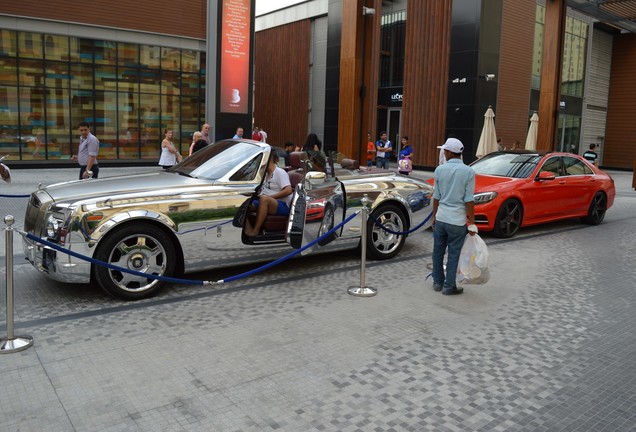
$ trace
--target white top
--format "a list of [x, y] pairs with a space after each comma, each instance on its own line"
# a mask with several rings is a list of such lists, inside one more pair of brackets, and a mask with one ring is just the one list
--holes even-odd
[[[384, 142], [380, 139], [376, 144], [382, 148], [389, 149], [393, 150], [392, 149], [392, 144], [390, 140], [388, 140]], [[382, 158], [387, 157], [391, 153], [377, 150], [377, 157], [381, 157]]]
[[[170, 148], [167, 146], [162, 146], [161, 156], [160, 157], [158, 165], [163, 166], [172, 166], [176, 164], [176, 154], [170, 152]], [[174, 146], [171, 141], [170, 144], [173, 148]]]
[[267, 133], [264, 131], [262, 130], [260, 131], [261, 135], [261, 142], [268, 142], [266, 141], [267, 139]]
[[[265, 179], [261, 193], [263, 195], [271, 196], [276, 194], [280, 192], [287, 186], [291, 186], [289, 176], [285, 170], [277, 166], [274, 171], [271, 175], [267, 174]], [[291, 203], [292, 195], [291, 193], [285, 197], [280, 199], [286, 202], [289, 207]]]

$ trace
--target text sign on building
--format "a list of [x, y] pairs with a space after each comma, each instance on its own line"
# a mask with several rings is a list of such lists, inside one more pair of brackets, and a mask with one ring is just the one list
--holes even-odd
[[251, 0], [224, 0], [222, 8], [221, 57], [220, 92], [219, 112], [247, 114], [248, 110], [250, 65], [251, 10]]

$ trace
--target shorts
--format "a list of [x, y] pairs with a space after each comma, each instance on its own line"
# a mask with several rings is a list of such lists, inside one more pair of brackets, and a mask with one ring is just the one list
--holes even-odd
[[[286, 202], [282, 200], [277, 200], [278, 205], [276, 210], [275, 215], [287, 216], [290, 212], [290, 209]], [[260, 203], [258, 199], [254, 199], [252, 203], [255, 207], [258, 207]]]

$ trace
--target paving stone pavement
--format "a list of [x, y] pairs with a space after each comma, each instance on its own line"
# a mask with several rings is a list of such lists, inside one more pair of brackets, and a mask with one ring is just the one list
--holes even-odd
[[[0, 431], [533, 431], [636, 431], [636, 259], [633, 252], [636, 241], [636, 192], [629, 187], [632, 173], [613, 172], [620, 193], [602, 225], [590, 227], [573, 220], [524, 230], [512, 240], [497, 240], [484, 233], [491, 257], [491, 280], [483, 286], [467, 286], [464, 295], [447, 297], [433, 291], [426, 266], [430, 261], [432, 242], [430, 232], [415, 232], [398, 258], [387, 262], [368, 262], [366, 284], [378, 288], [378, 296], [360, 299], [347, 294], [347, 287], [359, 284], [358, 259], [355, 252], [300, 258], [248, 279], [215, 287], [174, 286], [152, 299], [127, 304], [110, 298], [95, 287], [50, 282], [26, 264], [15, 262], [15, 334], [31, 334], [35, 346], [21, 352], [0, 356], [0, 403], [3, 415]], [[236, 268], [194, 275], [211, 281], [242, 271]], [[6, 327], [0, 324], [0, 335], [6, 335]], [[3, 302], [0, 319], [6, 320]]]

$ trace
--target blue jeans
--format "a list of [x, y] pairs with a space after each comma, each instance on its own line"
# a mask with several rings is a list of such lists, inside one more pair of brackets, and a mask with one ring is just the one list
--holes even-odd
[[[466, 236], [468, 232], [466, 225], [460, 226], [450, 224], [439, 221], [436, 221], [434, 226], [433, 271], [433, 280], [436, 285], [443, 286], [443, 291], [450, 290], [456, 287], [456, 275], [460, 253]], [[446, 267], [446, 275], [444, 275], [443, 262], [445, 253], [448, 247], [448, 257]]]
[[377, 157], [376, 162], [376, 166], [379, 168], [388, 169], [389, 162], [389, 158], [387, 157]]

